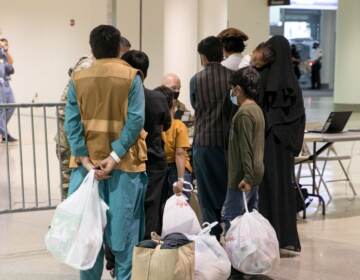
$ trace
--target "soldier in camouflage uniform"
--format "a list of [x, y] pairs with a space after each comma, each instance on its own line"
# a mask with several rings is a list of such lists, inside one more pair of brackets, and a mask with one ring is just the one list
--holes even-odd
[[[71, 153], [70, 149], [64, 129], [65, 112], [64, 111], [65, 107], [60, 107], [58, 112], [59, 124], [59, 135], [55, 135], [57, 157], [61, 160], [61, 168], [62, 184], [61, 188], [62, 192], [62, 197], [64, 200], [67, 196], [68, 190], [68, 186], [70, 178], [71, 171], [69, 167], [69, 164]], [[70, 68], [68, 73], [70, 78], [74, 72], [90, 67], [92, 63], [92, 59], [88, 57], [82, 57], [78, 61], [73, 68]], [[61, 102], [66, 102], [67, 98], [68, 89], [69, 83], [68, 83], [65, 88], [61, 97]]]

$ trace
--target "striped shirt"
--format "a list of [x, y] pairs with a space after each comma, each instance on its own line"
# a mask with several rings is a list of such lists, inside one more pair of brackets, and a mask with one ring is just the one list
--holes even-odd
[[209, 147], [221, 147], [226, 148], [228, 144], [230, 124], [233, 114], [236, 110], [230, 101], [229, 92], [229, 84], [228, 84], [232, 71], [226, 68], [219, 63], [208, 63], [202, 71], [194, 75], [190, 82], [190, 91], [191, 103], [195, 111], [195, 122], [194, 145]]

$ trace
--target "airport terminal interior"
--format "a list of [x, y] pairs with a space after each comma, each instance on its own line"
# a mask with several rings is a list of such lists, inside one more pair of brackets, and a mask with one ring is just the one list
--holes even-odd
[[[89, 36], [91, 30], [99, 24], [113, 25], [131, 42], [131, 49], [145, 51], [151, 60], [145, 87], [152, 89], [160, 85], [165, 73], [176, 73], [181, 79], [180, 101], [194, 114], [190, 100], [190, 78], [203, 68], [197, 52], [197, 44], [207, 36], [216, 36], [227, 27], [236, 27], [250, 36], [243, 54], [251, 54], [257, 45], [275, 35], [285, 36], [298, 53], [299, 84], [302, 90], [306, 115], [305, 137], [302, 152], [295, 160], [295, 178], [298, 187], [317, 195], [306, 197], [306, 218], [303, 211], [298, 212], [297, 223], [302, 249], [300, 253], [283, 256], [277, 265], [266, 275], [245, 275], [238, 279], [289, 280], [360, 280], [358, 268], [360, 264], [360, 90], [358, 74], [360, 62], [359, 46], [360, 40], [360, 0], [302, 0], [280, 1], [256, 0], [68, 0], [59, 1], [39, 0], [0, 0], [0, 38], [7, 38], [15, 72], [11, 77], [10, 84], [16, 100], [14, 113], [7, 126], [7, 131], [17, 141], [3, 141], [0, 146], [0, 280], [35, 280], [79, 279], [79, 272], [55, 259], [46, 249], [44, 239], [54, 214], [54, 208], [62, 201], [60, 164], [57, 155], [57, 132], [59, 128], [58, 112], [64, 108], [61, 96], [69, 80], [68, 70], [82, 57], [91, 55]], [[314, 128], [327, 129], [326, 125], [332, 121], [333, 112], [353, 112], [336, 133], [323, 134], [310, 133]], [[315, 44], [321, 51], [321, 66], [318, 83], [314, 88], [313, 53]], [[108, 271], [104, 270], [103, 279], [112, 279]], [[327, 145], [321, 153], [316, 154], [323, 145]]]

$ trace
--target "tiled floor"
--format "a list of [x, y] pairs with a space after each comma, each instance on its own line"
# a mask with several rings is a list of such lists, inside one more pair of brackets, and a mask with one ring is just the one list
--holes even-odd
[[[309, 210], [309, 215], [306, 222], [299, 218], [299, 229], [303, 250], [300, 256], [292, 258], [282, 259], [278, 267], [267, 277], [255, 277], [246, 279], [303, 280], [356, 280], [360, 279], [358, 268], [360, 264], [360, 200], [353, 197], [350, 188], [344, 183], [328, 183], [334, 199], [328, 205], [326, 218], [322, 217], [315, 199]], [[33, 280], [79, 279], [77, 272], [55, 261], [45, 250], [43, 239], [52, 216], [52, 211], [24, 213], [0, 215], [0, 280]], [[41, 134], [43, 121], [39, 118], [36, 122], [37, 156], [39, 201], [46, 203], [48, 197], [46, 177], [45, 152], [43, 147], [45, 137]], [[26, 199], [34, 201], [34, 187], [33, 180], [30, 123], [24, 118], [24, 147], [25, 185]], [[316, 121], [323, 122], [333, 107], [331, 97], [305, 97], [308, 121]], [[56, 125], [53, 120], [49, 120], [49, 138], [50, 176], [52, 199], [55, 204], [59, 199], [57, 164], [52, 138], [56, 130]], [[357, 191], [360, 192], [360, 174], [357, 169], [360, 164], [360, 143], [340, 143], [335, 145], [340, 154], [352, 153], [353, 157], [350, 172]], [[18, 145], [11, 145], [10, 165], [12, 190], [16, 197], [13, 206], [18, 207], [21, 200], [21, 187], [19, 170]], [[6, 170], [2, 168], [0, 179], [0, 211], [8, 206], [7, 178], [3, 175]], [[326, 178], [340, 177], [340, 170], [335, 163], [331, 163], [326, 172]], [[354, 113], [348, 127], [360, 127], [360, 113]], [[6, 166], [5, 150], [3, 144], [0, 148], [0, 156], [1, 166]], [[15, 133], [17, 124], [14, 120], [10, 127]], [[107, 274], [104, 279], [110, 279]], [[327, 200], [326, 194], [322, 191]]]

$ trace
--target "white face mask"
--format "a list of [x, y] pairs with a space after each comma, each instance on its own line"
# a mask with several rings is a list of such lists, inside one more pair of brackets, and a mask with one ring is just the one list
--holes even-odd
[[230, 91], [230, 97], [231, 101], [234, 105], [238, 106], [238, 103], [237, 96], [233, 96], [234, 89], [232, 88]]

